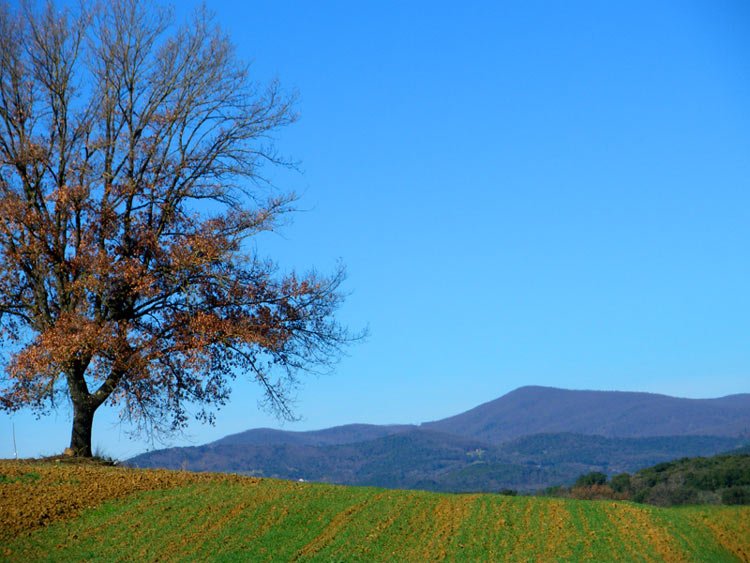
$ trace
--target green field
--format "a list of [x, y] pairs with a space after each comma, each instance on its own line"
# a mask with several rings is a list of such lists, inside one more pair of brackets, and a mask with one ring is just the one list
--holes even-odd
[[[115, 468], [72, 468], [34, 464], [8, 464], [0, 462], [0, 555], [7, 560], [216, 560], [284, 561], [299, 560], [341, 561], [524, 560], [614, 560], [727, 561], [750, 560], [750, 507], [687, 507], [663, 509], [629, 503], [489, 495], [455, 495], [349, 487], [170, 472], [153, 472]], [[91, 495], [69, 510], [58, 505], [84, 489]]]

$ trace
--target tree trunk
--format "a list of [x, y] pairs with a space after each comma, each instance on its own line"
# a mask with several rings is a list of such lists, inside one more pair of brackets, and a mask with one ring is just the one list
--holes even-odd
[[91, 446], [93, 421], [95, 409], [88, 405], [84, 405], [74, 404], [74, 413], [70, 447], [74, 456], [83, 457], [92, 457], [92, 450]]

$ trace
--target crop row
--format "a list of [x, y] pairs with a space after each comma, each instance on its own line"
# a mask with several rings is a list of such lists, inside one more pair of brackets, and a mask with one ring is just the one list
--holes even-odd
[[[664, 509], [622, 502], [472, 495], [454, 495], [308, 484], [272, 480], [211, 478], [187, 479], [184, 473], [175, 473], [175, 487], [137, 492], [108, 501], [35, 530], [29, 529], [7, 544], [5, 555], [13, 559], [38, 560], [54, 554], [54, 559], [145, 560], [164, 559], [337, 560], [553, 560], [694, 560], [729, 561], [750, 559], [750, 510], [746, 507], [692, 507]], [[0, 480], [0, 511], [5, 510], [11, 488], [46, 491], [65, 484], [45, 483], [53, 474], [43, 477]], [[90, 489], [96, 482], [96, 471], [79, 485]], [[111, 479], [116, 470], [100, 470], [103, 477]]]

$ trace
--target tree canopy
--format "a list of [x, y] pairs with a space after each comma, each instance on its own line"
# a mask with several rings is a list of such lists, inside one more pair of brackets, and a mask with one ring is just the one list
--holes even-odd
[[273, 133], [294, 121], [293, 100], [274, 82], [262, 87], [250, 79], [249, 67], [237, 59], [230, 41], [201, 9], [186, 26], [175, 27], [169, 12], [139, 0], [117, 0], [100, 9], [85, 5], [74, 13], [48, 3], [45, 8], [0, 6], [0, 218], [0, 327], [4, 348], [0, 407], [9, 410], [30, 407], [44, 413], [67, 397], [74, 407], [71, 447], [77, 455], [91, 456], [91, 430], [95, 411], [104, 404], [121, 406], [121, 416], [141, 430], [175, 430], [187, 424], [189, 403], [199, 405], [198, 418], [212, 420], [213, 408], [227, 402], [233, 378], [247, 373], [258, 382], [271, 409], [290, 418], [289, 392], [301, 371], [330, 366], [353, 336], [333, 318], [341, 299], [342, 269], [328, 276], [280, 274], [273, 262], [259, 255], [249, 243], [250, 237], [276, 228], [295, 200], [266, 183], [262, 166], [287, 164], [274, 149]]

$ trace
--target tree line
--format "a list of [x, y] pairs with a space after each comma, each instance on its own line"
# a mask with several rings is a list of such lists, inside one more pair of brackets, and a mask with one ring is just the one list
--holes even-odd
[[544, 491], [545, 495], [584, 499], [608, 499], [629, 500], [661, 506], [700, 504], [750, 504], [750, 452], [707, 457], [683, 458], [675, 461], [663, 463], [641, 470], [633, 474], [623, 473], [609, 477], [601, 472], [592, 472], [582, 475], [569, 487], [553, 487]]

